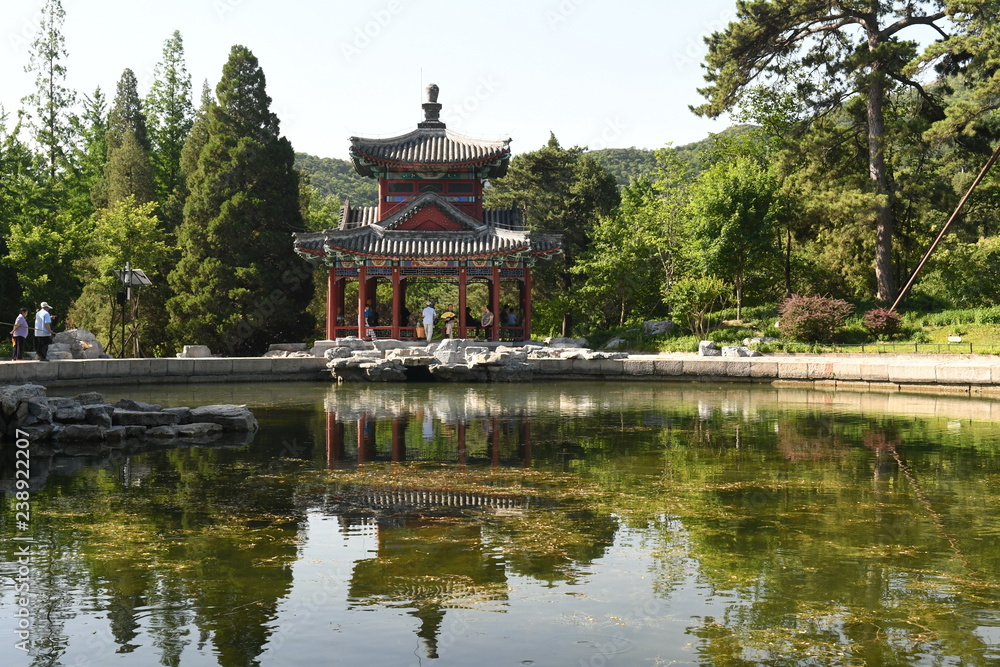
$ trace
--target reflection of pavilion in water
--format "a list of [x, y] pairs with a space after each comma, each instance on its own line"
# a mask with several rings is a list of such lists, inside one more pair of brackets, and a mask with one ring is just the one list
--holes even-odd
[[470, 463], [489, 463], [494, 466], [509, 465], [531, 466], [531, 411], [524, 405], [512, 404], [492, 394], [473, 391], [462, 394], [450, 391], [420, 397], [415, 406], [405, 391], [388, 391], [383, 387], [354, 391], [331, 389], [325, 400], [326, 421], [325, 432], [327, 466], [331, 468], [343, 463], [376, 461], [439, 460], [456, 462], [461, 466]]
[[[504, 562], [485, 545], [480, 524], [443, 522], [412, 515], [363, 520], [361, 525], [374, 527], [378, 547], [375, 556], [355, 562], [348, 590], [348, 608], [382, 607], [404, 609], [419, 621], [417, 632], [428, 658], [437, 658], [439, 641], [442, 631], [449, 631], [444, 622], [448, 610], [507, 611], [508, 585]], [[347, 520], [356, 524], [358, 518]]]

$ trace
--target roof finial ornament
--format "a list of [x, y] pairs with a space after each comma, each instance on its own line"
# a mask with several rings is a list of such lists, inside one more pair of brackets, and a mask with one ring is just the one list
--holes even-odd
[[439, 90], [439, 87], [435, 84], [431, 83], [426, 87], [427, 101], [422, 106], [425, 116], [424, 122], [418, 123], [418, 128], [423, 129], [445, 129], [445, 123], [439, 119], [440, 112], [442, 105], [437, 102]]

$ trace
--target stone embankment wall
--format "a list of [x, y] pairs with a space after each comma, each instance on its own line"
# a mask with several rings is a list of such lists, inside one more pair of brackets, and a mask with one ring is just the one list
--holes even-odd
[[0, 362], [0, 385], [28, 383], [35, 383], [47, 386], [74, 385], [85, 383], [143, 384], [164, 383], [272, 381], [317, 380], [330, 379], [322, 357], [301, 357], [201, 358], [93, 359], [80, 359], [43, 362]]
[[628, 359], [585, 360], [540, 359], [531, 361], [535, 380], [597, 379], [602, 380], [695, 381], [755, 382], [772, 384], [807, 383], [820, 386], [856, 389], [923, 390], [965, 392], [1000, 392], [1000, 357], [902, 356], [771, 356], [751, 358], [708, 358], [691, 355], [631, 355]]

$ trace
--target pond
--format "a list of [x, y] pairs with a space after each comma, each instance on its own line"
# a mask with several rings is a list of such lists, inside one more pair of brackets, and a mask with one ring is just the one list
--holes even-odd
[[1000, 404], [985, 398], [844, 392], [742, 385], [572, 383], [507, 386], [290, 384], [103, 388], [105, 395], [180, 405], [248, 403], [262, 425], [249, 446], [171, 448], [101, 457], [32, 458], [29, 525], [18, 525], [14, 456], [5, 456], [0, 473], [0, 636], [3, 665], [668, 665], [1000, 665]]

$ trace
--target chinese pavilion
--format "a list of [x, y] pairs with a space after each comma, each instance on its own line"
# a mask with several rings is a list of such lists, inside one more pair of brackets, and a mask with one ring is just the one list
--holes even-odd
[[[527, 230], [521, 210], [483, 207], [483, 184], [506, 173], [510, 157], [510, 139], [491, 141], [473, 139], [449, 131], [439, 117], [442, 105], [437, 102], [438, 86], [430, 84], [423, 107], [425, 118], [412, 132], [392, 138], [378, 139], [351, 137], [351, 156], [357, 173], [378, 179], [378, 206], [352, 206], [348, 200], [342, 208], [338, 228], [317, 232], [294, 234], [294, 251], [306, 260], [328, 268], [327, 338], [351, 335], [406, 339], [414, 337], [413, 321], [405, 321], [407, 281], [430, 278], [450, 281], [458, 286], [457, 336], [464, 339], [473, 328], [466, 323], [467, 295], [469, 284], [485, 283], [488, 303], [499, 324], [490, 330], [490, 338], [528, 339], [531, 331], [531, 269], [537, 260], [561, 252], [561, 237]], [[378, 280], [392, 284], [391, 319], [366, 328], [364, 317], [365, 304], [377, 305]], [[499, 321], [502, 280], [516, 283], [518, 321], [513, 325]], [[358, 283], [357, 321], [343, 322], [345, 287], [350, 280]]]

